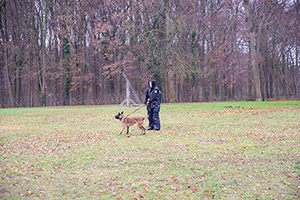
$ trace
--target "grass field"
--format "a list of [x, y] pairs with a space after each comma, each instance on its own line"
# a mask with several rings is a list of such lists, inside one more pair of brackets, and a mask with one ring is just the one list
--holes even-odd
[[[5, 199], [300, 199], [300, 101], [284, 101], [282, 102], [234, 102], [179, 104], [163, 104], [160, 113], [162, 127], [161, 131], [148, 131], [142, 137], [137, 126], [132, 127], [129, 134], [118, 135], [121, 128], [121, 122], [113, 118], [122, 109], [127, 115], [136, 108], [119, 108], [111, 106], [85, 107], [63, 107], [8, 109], [0, 109], [0, 198]], [[146, 116], [146, 108], [141, 108], [134, 116]]]

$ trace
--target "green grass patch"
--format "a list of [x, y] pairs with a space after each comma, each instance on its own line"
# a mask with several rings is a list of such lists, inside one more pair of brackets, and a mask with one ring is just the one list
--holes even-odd
[[[160, 112], [162, 131], [148, 131], [142, 137], [137, 126], [132, 127], [129, 134], [118, 135], [122, 124], [113, 117], [122, 110], [127, 114], [132, 112], [136, 108], [119, 108], [110, 106], [80, 107], [60, 107], [40, 108], [0, 109], [0, 198], [9, 199], [68, 199], [189, 199], [300, 199], [300, 193], [300, 101], [286, 101], [284, 102], [237, 102], [174, 104], [163, 104]], [[146, 116], [146, 109], [142, 108], [131, 116]]]

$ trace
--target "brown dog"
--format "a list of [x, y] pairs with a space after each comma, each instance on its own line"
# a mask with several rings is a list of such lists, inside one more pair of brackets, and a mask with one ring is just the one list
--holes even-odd
[[116, 116], [115, 114], [115, 118], [120, 120], [122, 123], [122, 129], [120, 133], [119, 134], [119, 135], [122, 134], [122, 133], [126, 126], [127, 128], [127, 132], [126, 134], [130, 133], [129, 132], [129, 127], [135, 124], [136, 122], [137, 124], [137, 126], [142, 130], [142, 134], [140, 135], [145, 135], [146, 129], [143, 127], [144, 121], [146, 118], [142, 117], [125, 117], [123, 114], [123, 110], [122, 112], [117, 114]]

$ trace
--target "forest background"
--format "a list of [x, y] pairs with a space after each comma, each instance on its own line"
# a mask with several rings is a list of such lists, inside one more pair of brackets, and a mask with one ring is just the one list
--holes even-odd
[[141, 101], [148, 86], [147, 82], [152, 79], [156, 79], [163, 95], [163, 102], [182, 102], [283, 99], [299, 99], [299, 86], [300, 0], [97, 0], [0, 0], [0, 107], [25, 107], [75, 105], [119, 104], [125, 97], [126, 85], [121, 72], [125, 72]]

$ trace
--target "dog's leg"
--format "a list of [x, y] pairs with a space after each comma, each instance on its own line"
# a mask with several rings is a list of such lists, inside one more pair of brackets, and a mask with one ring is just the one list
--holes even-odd
[[142, 134], [143, 135], [145, 135], [146, 129], [142, 126], [143, 129]]
[[120, 136], [125, 128], [125, 126], [123, 126], [121, 131], [120, 132], [119, 134]]
[[126, 134], [130, 133], [129, 132], [129, 126], [127, 126], [127, 133]]
[[146, 130], [143, 126], [143, 121], [139, 122], [138, 122], [137, 126], [141, 129], [142, 133], [141, 135], [145, 135]]

